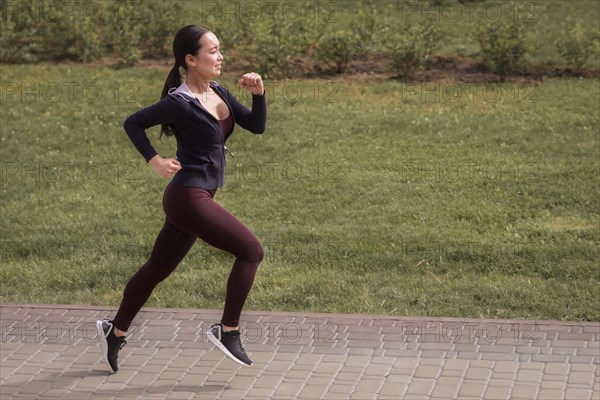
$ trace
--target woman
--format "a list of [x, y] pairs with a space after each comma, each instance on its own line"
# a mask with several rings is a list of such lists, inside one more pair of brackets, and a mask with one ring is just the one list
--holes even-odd
[[[244, 303], [253, 283], [256, 271], [263, 257], [263, 249], [260, 242], [249, 229], [213, 200], [217, 188], [223, 186], [226, 151], [225, 143], [231, 134], [235, 123], [256, 134], [264, 132], [266, 125], [266, 104], [262, 79], [257, 73], [244, 74], [238, 83], [253, 94], [251, 111], [236, 100], [232, 94], [212, 79], [221, 75], [222, 57], [218, 38], [208, 28], [189, 24], [178, 31], [173, 42], [175, 63], [168, 76], [159, 102], [129, 116], [124, 123], [124, 129], [134, 145], [159, 176], [166, 178], [174, 176], [164, 193], [163, 206], [166, 216], [165, 222], [157, 238], [149, 259], [129, 281], [125, 288], [123, 298], [115, 318], [96, 322], [105, 363], [114, 374], [118, 369], [117, 360], [119, 351], [126, 342], [126, 334], [135, 316], [148, 299], [156, 285], [170, 275], [198, 238], [215, 247], [231, 253], [236, 257], [228, 280], [224, 309], [221, 322], [213, 325], [207, 334], [210, 340], [231, 359], [243, 365], [251, 365], [251, 361], [246, 354], [240, 340], [239, 320]], [[161, 123], [161, 134], [175, 135], [177, 143], [177, 158], [164, 158], [157, 154], [144, 130]], [[181, 82], [179, 67], [185, 69], [185, 82]]]

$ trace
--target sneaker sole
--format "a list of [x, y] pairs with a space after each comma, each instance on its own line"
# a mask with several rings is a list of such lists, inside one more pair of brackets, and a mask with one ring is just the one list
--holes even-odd
[[97, 331], [102, 351], [103, 358], [108, 368], [111, 373], [116, 373], [116, 372], [111, 366], [108, 360], [108, 344], [102, 326], [103, 321], [97, 321], [96, 323]]
[[247, 364], [243, 362], [237, 358], [222, 344], [220, 340], [213, 335], [211, 331], [208, 331], [207, 334], [209, 340], [220, 350], [227, 356], [231, 359], [239, 364], [246, 366], [249, 366], [253, 364]]

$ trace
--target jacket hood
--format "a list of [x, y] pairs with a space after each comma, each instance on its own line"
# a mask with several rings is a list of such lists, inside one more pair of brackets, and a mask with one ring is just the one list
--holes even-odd
[[[194, 96], [186, 82], [184, 81], [180, 86], [176, 88], [172, 88], [168, 90], [168, 95], [173, 95], [178, 96], [184, 99], [189, 102], [195, 100], [195, 96]], [[216, 81], [210, 81], [209, 85], [213, 88], [219, 86]]]

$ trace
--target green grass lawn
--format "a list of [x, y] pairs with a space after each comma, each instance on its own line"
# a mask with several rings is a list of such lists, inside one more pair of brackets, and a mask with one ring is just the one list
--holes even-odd
[[[238, 127], [229, 144], [235, 158], [229, 160], [226, 183], [215, 198], [254, 230], [267, 252], [247, 304], [247, 309], [501, 318], [600, 320], [598, 250], [599, 241], [599, 80], [568, 79], [532, 84], [442, 86], [407, 84], [395, 81], [268, 81], [269, 108], [268, 131], [255, 137]], [[1, 239], [0, 302], [95, 304], [117, 306], [128, 278], [144, 263], [163, 221], [162, 194], [167, 181], [157, 177], [131, 145], [121, 126], [127, 115], [157, 100], [167, 72], [154, 68], [113, 68], [66, 65], [0, 66], [2, 79], [1, 134]], [[147, 306], [221, 308], [232, 257], [198, 242], [174, 274], [157, 288]], [[157, 140], [158, 130], [154, 127], [149, 134], [163, 156], [174, 156], [175, 140]], [[249, 97], [234, 88], [232, 75], [219, 80], [246, 101]]]

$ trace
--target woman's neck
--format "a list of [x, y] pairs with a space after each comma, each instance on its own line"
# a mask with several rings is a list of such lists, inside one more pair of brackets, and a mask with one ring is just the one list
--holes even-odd
[[209, 92], [210, 88], [210, 81], [200, 77], [188, 76], [185, 80], [187, 85], [193, 93], [201, 94]]

